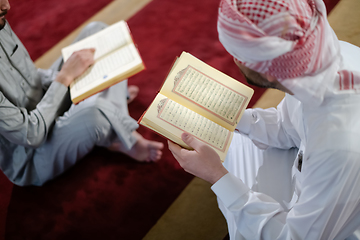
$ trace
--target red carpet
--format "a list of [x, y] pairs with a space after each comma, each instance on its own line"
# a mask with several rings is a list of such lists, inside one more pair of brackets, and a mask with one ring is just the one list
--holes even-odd
[[[65, 174], [41, 187], [15, 187], [1, 175], [0, 180], [1, 191], [0, 196], [0, 233], [10, 239], [141, 239], [156, 222], [193, 177], [181, 169], [166, 148], [163, 159], [157, 164], [138, 164], [122, 154], [108, 152], [103, 149], [97, 148]], [[154, 97], [168, 70], [175, 57], [184, 50], [189, 52], [218, 69], [238, 79], [242, 79], [231, 58], [225, 51], [217, 39], [216, 24], [217, 8], [219, 0], [154, 0], [128, 22], [148, 70], [131, 78], [130, 83], [140, 86], [141, 91], [137, 99], [130, 104], [130, 115], [137, 120]], [[107, 4], [110, 0], [93, 1], [89, 0], [65, 0], [61, 1], [49, 0], [34, 0], [30, 1], [12, 0], [12, 7], [8, 19], [13, 28], [28, 49], [34, 60], [40, 56], [79, 25]], [[165, 141], [150, 131], [140, 127], [139, 131], [147, 138]], [[250, 104], [251, 107], [265, 90], [256, 88], [256, 93]]]

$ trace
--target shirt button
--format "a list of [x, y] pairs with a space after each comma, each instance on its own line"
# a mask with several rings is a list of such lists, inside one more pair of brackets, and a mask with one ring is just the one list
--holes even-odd
[[11, 72], [13, 69], [11, 66], [10, 68]]
[[21, 83], [21, 86], [25, 86], [25, 82], [23, 80]]

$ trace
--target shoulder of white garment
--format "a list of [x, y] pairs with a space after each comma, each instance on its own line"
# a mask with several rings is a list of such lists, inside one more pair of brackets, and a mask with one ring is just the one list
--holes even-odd
[[243, 199], [244, 205], [247, 200], [247, 194], [250, 190], [242, 181], [242, 180], [236, 177], [230, 173], [227, 173], [214, 184], [213, 184], [211, 188], [214, 193], [218, 196], [225, 205], [227, 207], [231, 206], [235, 201], [239, 202], [239, 199], [241, 202], [241, 198], [245, 198]]
[[360, 71], [359, 67], [360, 59], [360, 48], [357, 46], [347, 42], [341, 41], [339, 41], [340, 48], [341, 52], [341, 57], [342, 55], [343, 59], [344, 68], [351, 71], [355, 71], [359, 72]]

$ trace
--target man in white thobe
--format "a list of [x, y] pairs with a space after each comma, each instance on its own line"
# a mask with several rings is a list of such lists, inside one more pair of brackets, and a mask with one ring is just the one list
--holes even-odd
[[219, 39], [228, 52], [233, 56], [236, 64], [250, 83], [260, 86], [280, 89], [287, 94], [276, 109], [247, 109], [241, 120], [224, 164], [221, 163], [216, 153], [189, 134], [183, 134], [183, 140], [195, 150], [189, 151], [169, 142], [169, 147], [180, 164], [185, 170], [213, 184], [212, 189], [218, 197], [219, 206], [227, 221], [230, 239], [356, 239], [356, 230], [360, 225], [360, 111], [359, 105], [360, 100], [360, 49], [348, 43], [339, 41], [327, 21], [325, 5], [321, 0], [222, 0], [220, 4], [218, 24]]

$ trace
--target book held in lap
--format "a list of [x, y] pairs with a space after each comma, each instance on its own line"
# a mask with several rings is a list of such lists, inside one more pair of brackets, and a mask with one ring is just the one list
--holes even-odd
[[151, 104], [138, 121], [142, 125], [154, 131], [185, 148], [192, 149], [181, 140], [181, 133], [187, 132], [196, 138], [212, 147], [219, 155], [222, 161], [224, 160], [232, 139], [233, 133], [253, 94], [253, 90], [245, 85], [210, 66], [188, 53], [184, 52], [177, 58], [162, 86], [160, 90]]
[[127, 24], [125, 21], [120, 21], [88, 37], [66, 47], [62, 49], [62, 55], [65, 61], [70, 57], [73, 52], [83, 49], [90, 48], [96, 48], [94, 56], [95, 63], [88, 69], [70, 85], [70, 93], [72, 101], [76, 104], [90, 96], [132, 76], [146, 68], [143, 63], [143, 62], [134, 42]]

